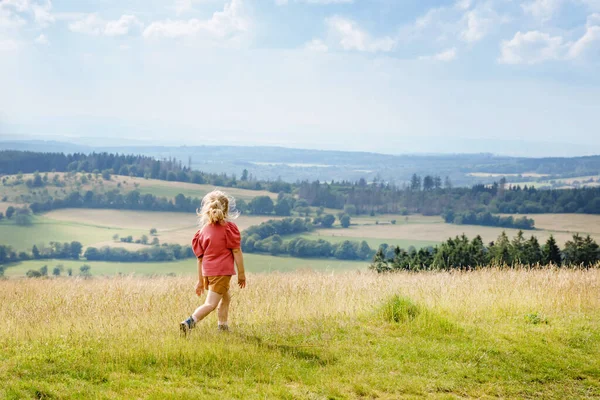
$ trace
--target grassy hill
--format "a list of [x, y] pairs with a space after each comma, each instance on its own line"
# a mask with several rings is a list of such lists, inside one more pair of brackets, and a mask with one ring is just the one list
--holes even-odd
[[159, 197], [173, 198], [181, 193], [189, 197], [201, 198], [209, 192], [215, 189], [221, 189], [227, 191], [231, 196], [249, 201], [255, 197], [266, 195], [275, 199], [278, 195], [267, 191], [258, 191], [234, 188], [225, 188], [182, 182], [174, 182], [117, 175], [111, 175], [110, 180], [106, 180], [97, 174], [69, 173], [50, 173], [40, 175], [48, 177], [44, 187], [34, 188], [27, 187], [26, 181], [33, 178], [33, 174], [7, 175], [2, 177], [0, 187], [0, 198], [5, 202], [11, 202], [19, 204], [43, 200], [49, 196], [61, 198], [72, 192], [77, 190], [81, 192], [89, 190], [94, 190], [102, 193], [116, 189], [123, 193], [127, 193], [137, 189], [143, 194], [149, 193]]
[[600, 270], [486, 270], [466, 273], [407, 273], [379, 276], [363, 273], [328, 274], [312, 273], [278, 274], [250, 274], [248, 289], [233, 289], [230, 333], [217, 333], [214, 314], [201, 323], [188, 339], [179, 338], [177, 323], [200, 303], [188, 278], [143, 278], [20, 280], [0, 281], [0, 304], [0, 340], [0, 398], [125, 398], [180, 399], [207, 397], [235, 399], [283, 398], [287, 399], [514, 398], [574, 399], [600, 397], [600, 297]]

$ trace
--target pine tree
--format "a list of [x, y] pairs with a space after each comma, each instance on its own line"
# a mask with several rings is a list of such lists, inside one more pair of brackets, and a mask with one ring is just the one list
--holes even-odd
[[551, 264], [557, 266], [561, 266], [562, 262], [561, 252], [552, 234], [548, 239], [546, 243], [542, 248], [542, 263], [545, 265], [549, 265]]

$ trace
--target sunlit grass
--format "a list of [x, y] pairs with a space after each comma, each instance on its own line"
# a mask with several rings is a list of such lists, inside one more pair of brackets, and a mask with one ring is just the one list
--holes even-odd
[[250, 274], [247, 290], [234, 289], [230, 318], [232, 333], [217, 334], [215, 315], [202, 322], [188, 339], [180, 339], [176, 324], [196, 307], [200, 301], [193, 293], [194, 277], [61, 279], [0, 281], [0, 398], [191, 398], [214, 396], [222, 398], [385, 398], [422, 397], [583, 398], [600, 397], [600, 270], [484, 270], [467, 273], [434, 273], [378, 275], [363, 272], [325, 273]]

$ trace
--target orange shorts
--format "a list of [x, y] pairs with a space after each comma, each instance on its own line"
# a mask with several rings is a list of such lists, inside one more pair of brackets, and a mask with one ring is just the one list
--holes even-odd
[[209, 290], [219, 294], [224, 295], [229, 289], [231, 278], [231, 276], [203, 276], [203, 285], [205, 290]]

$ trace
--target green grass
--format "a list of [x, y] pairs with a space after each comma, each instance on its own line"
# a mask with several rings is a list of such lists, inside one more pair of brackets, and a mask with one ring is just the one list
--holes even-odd
[[[63, 265], [65, 270], [71, 267], [74, 274], [78, 276], [80, 267], [85, 264], [90, 265], [92, 275], [112, 276], [119, 274], [156, 275], [176, 274], [181, 275], [196, 275], [196, 263], [194, 259], [188, 259], [171, 262], [157, 263], [146, 262], [132, 263], [62, 260], [31, 260], [9, 265], [4, 273], [6, 277], [23, 277], [29, 269], [37, 270], [44, 265], [48, 266], [49, 274], [56, 265]], [[246, 271], [257, 273], [268, 272], [287, 272], [299, 270], [329, 271], [358, 270], [365, 270], [368, 266], [368, 262], [360, 261], [346, 261], [331, 259], [306, 259], [287, 257], [277, 257], [268, 255], [244, 254]]]
[[398, 246], [404, 249], [408, 249], [411, 245], [418, 249], [430, 246], [434, 246], [440, 243], [436, 241], [411, 240], [409, 239], [396, 239], [390, 238], [386, 239], [378, 238], [361, 237], [343, 236], [343, 230], [340, 229], [336, 236], [324, 235], [319, 235], [319, 231], [315, 231], [307, 234], [298, 234], [285, 236], [286, 240], [296, 237], [301, 237], [310, 240], [315, 240], [322, 239], [334, 243], [339, 243], [347, 240], [353, 242], [357, 242], [366, 241], [372, 249], [377, 249], [382, 244], [387, 244], [391, 246]]
[[83, 224], [71, 222], [53, 220], [42, 216], [35, 216], [33, 219], [33, 224], [29, 226], [16, 226], [13, 221], [4, 220], [0, 222], [0, 243], [6, 245], [10, 246], [17, 251], [30, 251], [33, 245], [47, 244], [52, 241], [59, 242], [65, 242], [78, 241], [85, 245], [99, 242], [112, 240], [112, 235], [117, 234], [124, 236], [132, 235], [136, 238], [148, 233], [147, 230], [123, 229]]
[[[220, 335], [216, 330], [216, 317], [212, 314], [185, 339], [179, 337], [176, 324], [200, 302], [187, 279], [173, 278], [148, 279], [36, 280], [11, 280], [0, 283], [0, 303], [10, 305], [0, 309], [0, 399], [67, 398], [71, 399], [108, 398], [188, 399], [199, 398], [254, 399], [326, 399], [483, 398], [572, 399], [600, 397], [600, 345], [599, 306], [591, 288], [578, 299], [573, 287], [585, 287], [599, 278], [596, 270], [584, 274], [565, 272], [488, 272], [466, 274], [408, 274], [380, 277], [363, 274], [344, 274], [331, 278], [326, 274], [250, 275], [251, 287], [234, 291], [231, 314], [232, 332]], [[536, 324], [526, 318], [529, 308], [547, 308], [548, 323]], [[531, 292], [550, 290], [550, 296], [537, 298], [528, 297]], [[562, 297], [560, 306], [551, 299]], [[492, 293], [480, 288], [495, 287]]]

